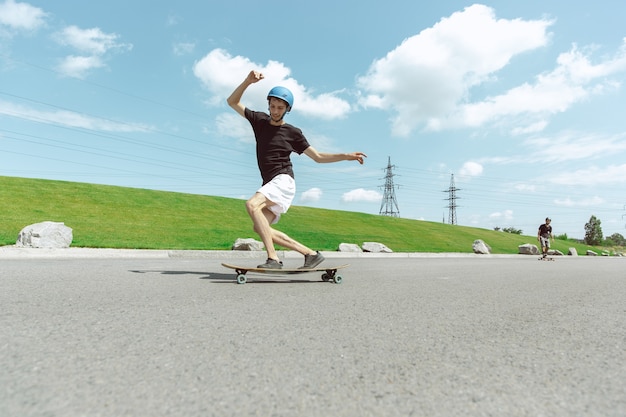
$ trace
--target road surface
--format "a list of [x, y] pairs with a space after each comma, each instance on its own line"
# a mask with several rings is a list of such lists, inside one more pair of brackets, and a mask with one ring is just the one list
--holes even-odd
[[[625, 416], [626, 408], [626, 260], [619, 258], [562, 257], [553, 262], [539, 262], [535, 256], [422, 257], [332, 258], [326, 264], [351, 263], [340, 285], [322, 282], [318, 274], [288, 276], [250, 275], [246, 285], [235, 284], [235, 273], [220, 266], [224, 259], [173, 257], [154, 259], [141, 257], [0, 259], [0, 416], [397, 416]], [[253, 259], [230, 260], [255, 264]], [[284, 262], [294, 264], [302, 260], [288, 259]]]

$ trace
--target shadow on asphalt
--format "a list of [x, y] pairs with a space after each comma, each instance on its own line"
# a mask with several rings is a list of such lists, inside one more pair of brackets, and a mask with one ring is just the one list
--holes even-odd
[[[140, 274], [156, 274], [177, 276], [190, 275], [197, 275], [199, 279], [212, 281], [216, 283], [224, 283], [237, 284], [236, 279], [237, 275], [234, 273], [215, 273], [192, 271], [179, 271], [157, 270], [130, 270], [129, 272]], [[270, 279], [253, 275], [248, 275], [246, 284], [269, 284], [292, 283], [297, 283], [301, 284], [310, 283], [326, 283], [320, 279], [320, 280], [289, 279], [283, 278]]]

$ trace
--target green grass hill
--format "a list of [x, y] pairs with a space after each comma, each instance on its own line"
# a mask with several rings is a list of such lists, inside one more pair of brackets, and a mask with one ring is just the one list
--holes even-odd
[[[2, 220], [0, 224], [0, 245], [15, 245], [19, 230], [28, 225], [44, 221], [63, 222], [73, 229], [73, 247], [202, 250], [229, 250], [237, 238], [258, 238], [253, 231], [242, 200], [218, 197], [80, 183], [9, 177], [0, 177], [0, 199], [2, 206]], [[536, 237], [513, 234], [484, 229], [350, 212], [293, 206], [276, 227], [312, 248], [329, 251], [337, 250], [339, 243], [381, 242], [396, 252], [450, 252], [471, 253], [473, 240], [481, 239], [490, 245], [494, 254], [518, 254], [518, 246], [527, 243], [537, 244]], [[574, 246], [580, 254], [585, 254], [587, 249], [600, 250], [577, 242], [556, 240], [553, 247], [564, 253]]]

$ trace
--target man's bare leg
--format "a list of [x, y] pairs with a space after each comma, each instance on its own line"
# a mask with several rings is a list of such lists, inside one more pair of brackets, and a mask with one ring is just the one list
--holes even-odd
[[278, 256], [274, 247], [272, 235], [272, 230], [270, 225], [270, 221], [264, 212], [264, 210], [268, 210], [266, 206], [267, 199], [261, 193], [257, 193], [246, 202], [246, 208], [249, 215], [253, 222], [253, 229], [260, 237], [267, 251], [268, 259], [279, 260]]
[[304, 255], [313, 255], [317, 253], [290, 237], [286, 234], [272, 228], [270, 223], [274, 220], [275, 214], [269, 208], [271, 203], [262, 193], [257, 193], [247, 201], [246, 206], [248, 212], [253, 222], [255, 231], [260, 237], [266, 248], [269, 259], [279, 260], [278, 256], [274, 247], [274, 243], [285, 248], [296, 251]]

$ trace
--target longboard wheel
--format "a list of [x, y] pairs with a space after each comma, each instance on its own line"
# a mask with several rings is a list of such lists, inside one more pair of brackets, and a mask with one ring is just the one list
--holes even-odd
[[327, 273], [323, 273], [321, 277], [322, 280], [326, 282], [330, 280], [331, 280], [331, 278], [329, 274]]
[[333, 282], [336, 284], [341, 284], [343, 279], [341, 275], [335, 275], [334, 279], [333, 277]]
[[246, 275], [244, 274], [239, 274], [237, 277], [237, 283], [240, 284], [245, 284], [247, 281]]

